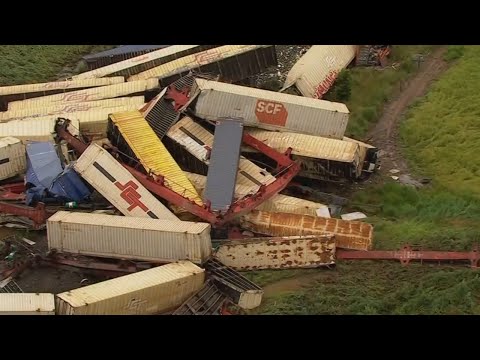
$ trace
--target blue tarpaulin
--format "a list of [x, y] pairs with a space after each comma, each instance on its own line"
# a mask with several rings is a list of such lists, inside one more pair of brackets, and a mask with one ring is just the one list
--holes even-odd
[[36, 186], [41, 186], [48, 188], [56, 177], [63, 171], [62, 165], [54, 147], [50, 142], [31, 142], [26, 145], [27, 161], [26, 181]]
[[89, 189], [77, 173], [70, 167], [63, 169], [62, 164], [53, 145], [48, 142], [32, 142], [27, 144], [26, 148], [27, 156], [27, 163], [26, 180], [27, 184], [26, 201], [26, 205], [32, 205], [40, 201], [46, 202], [65, 201], [75, 201], [80, 202], [85, 200], [89, 197], [91, 193]]
[[81, 202], [85, 200], [90, 196], [91, 192], [76, 172], [71, 167], [67, 167], [53, 182], [48, 191], [53, 194], [57, 197], [65, 199], [67, 201], [72, 201]]

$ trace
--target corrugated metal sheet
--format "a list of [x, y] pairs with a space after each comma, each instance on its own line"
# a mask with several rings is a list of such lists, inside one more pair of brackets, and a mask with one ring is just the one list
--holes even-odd
[[208, 170], [207, 179], [204, 194], [205, 201], [210, 201], [212, 210], [224, 212], [228, 211], [233, 201], [239, 162], [240, 154], [240, 150], [243, 134], [243, 119], [223, 119], [218, 121], [215, 127], [214, 137], [211, 155], [209, 160], [210, 164]]
[[157, 78], [164, 78], [191, 70], [209, 64], [238, 55], [261, 48], [272, 46], [270, 45], [225, 45], [222, 46], [184, 57], [159, 66], [130, 77], [126, 81], [134, 81], [142, 79]]
[[348, 66], [354, 58], [356, 53], [356, 45], [313, 45], [298, 61], [292, 68], [287, 75], [283, 89], [295, 85], [302, 94], [307, 97], [319, 99], [328, 91], [334, 82], [340, 71]]
[[[189, 198], [198, 204], [203, 205], [202, 201], [195, 189], [173, 158], [148, 124], [139, 111], [131, 111], [112, 114], [110, 118], [113, 123], [147, 172], [158, 175], [162, 175], [165, 179], [165, 185], [175, 192]], [[112, 137], [111, 142], [116, 143]]]
[[0, 123], [7, 123], [11, 121], [26, 121], [30, 122], [35, 121], [50, 121], [52, 118], [55, 119], [59, 117], [67, 118], [71, 120], [79, 123], [80, 132], [85, 135], [96, 135], [96, 138], [105, 138], [107, 133], [108, 118], [109, 114], [135, 109], [135, 106], [124, 105], [112, 108], [96, 109], [89, 111], [66, 113], [57, 113], [36, 117], [24, 117], [13, 120], [6, 120], [0, 121]]
[[21, 140], [11, 137], [7, 137], [0, 139], [0, 181], [14, 176], [19, 175], [24, 173], [26, 169], [26, 162], [25, 147]]
[[93, 60], [105, 57], [111, 57], [119, 55], [123, 55], [145, 51], [151, 51], [164, 48], [171, 45], [121, 45], [111, 49], [107, 50], [93, 54], [83, 56], [83, 59], [88, 60]]
[[104, 86], [122, 83], [126, 80], [122, 77], [109, 77], [111, 78], [95, 79], [72, 80], [42, 83], [21, 85], [7, 86], [0, 87], [0, 96], [16, 94], [22, 94], [40, 92], [38, 93], [49, 92], [53, 90], [59, 90], [61, 91], [69, 89], [87, 88], [92, 87]]
[[[322, 209], [324, 213], [328, 213], [328, 206], [323, 204], [317, 203], [310, 201], [281, 194], [276, 194], [276, 195], [260, 204], [256, 209], [262, 211], [280, 212], [306, 215], [317, 216], [317, 210]], [[205, 187], [206, 177], [202, 175], [186, 172], [186, 174], [199, 193], [202, 194]], [[249, 191], [249, 187], [237, 184], [235, 188], [235, 198], [242, 198], [250, 194]]]
[[28, 102], [24, 104], [24, 106], [16, 110], [11, 110], [0, 113], [0, 120], [16, 118], [16, 117], [35, 116], [40, 116], [58, 112], [61, 113], [67, 113], [85, 111], [104, 108], [108, 108], [127, 105], [138, 106], [144, 104], [144, 96], [134, 96], [130, 97], [126, 97], [102, 100], [73, 103], [52, 103], [41, 105], [29, 104]]
[[[76, 117], [81, 122], [82, 116], [89, 117], [93, 114], [108, 114], [106, 118], [104, 115], [101, 116], [106, 119], [110, 113], [137, 109], [140, 104], [143, 104], [143, 100], [139, 103], [133, 102], [129, 104], [121, 104], [119, 103], [113, 106], [107, 107], [101, 106], [99, 107], [87, 105], [83, 103], [76, 103], [69, 105], [61, 105], [58, 110], [51, 110], [40, 108], [28, 108], [21, 110], [8, 111], [4, 113], [0, 113], [0, 122], [4, 122], [14, 120], [21, 120], [31, 118], [37, 118], [47, 116], [57, 115], [57, 117]], [[141, 99], [143, 97], [137, 97]]]
[[215, 120], [220, 117], [237, 117], [244, 118], [244, 125], [271, 130], [295, 132], [341, 139], [345, 132], [349, 118], [349, 111], [345, 104], [309, 98], [230, 84], [206, 80], [197, 78], [192, 88], [191, 97], [199, 96], [192, 104], [192, 108], [198, 117], [210, 120]]
[[[43, 117], [41, 118], [33, 118], [26, 120], [15, 120], [7, 122], [0, 122], [0, 137], [13, 136], [25, 142], [26, 140], [37, 141], [53, 141], [53, 135], [56, 118], [54, 117]], [[72, 119], [69, 129], [74, 134], [78, 134], [79, 124], [78, 120]]]
[[147, 217], [174, 221], [179, 219], [173, 214], [138, 182], [116, 159], [100, 146], [92, 143], [74, 165], [74, 169], [102, 195], [113, 205], [126, 216], [139, 217]]
[[[351, 142], [310, 135], [282, 132], [283, 133], [247, 128], [244, 130], [249, 134], [254, 137], [280, 152], [285, 152], [289, 146], [292, 148], [292, 154], [305, 157], [330, 160], [358, 164], [359, 160], [359, 145], [355, 143]], [[250, 148], [245, 147], [243, 151], [250, 152], [255, 152], [255, 150]]]
[[[292, 148], [293, 159], [299, 162], [302, 169], [299, 176], [310, 177], [316, 174], [321, 177], [325, 176], [330, 179], [333, 175], [344, 177], [348, 179], [355, 179], [361, 176], [364, 163], [366, 159], [366, 149], [360, 147], [359, 143], [302, 134], [271, 132], [262, 130], [245, 128], [245, 131], [254, 137], [280, 152], [284, 152], [288, 147]], [[256, 152], [253, 148], [243, 147], [242, 152]]]
[[186, 300], [202, 288], [205, 278], [204, 270], [188, 261], [182, 261], [124, 276], [59, 294], [56, 297], [56, 308], [57, 314], [64, 315], [141, 315], [156, 314], [172, 310], [181, 305]]
[[55, 315], [55, 300], [53, 294], [43, 293], [0, 293], [0, 315]]
[[58, 94], [21, 101], [16, 101], [8, 103], [8, 109], [11, 110], [21, 109], [27, 103], [31, 106], [36, 106], [51, 105], [57, 103], [74, 103], [99, 100], [111, 98], [120, 97], [131, 94], [143, 93], [147, 90], [151, 90], [158, 87], [158, 80], [153, 79], [117, 84], [89, 89], [69, 92], [64, 94]]
[[187, 260], [201, 264], [210, 256], [212, 248], [210, 236], [210, 224], [189, 222], [183, 222], [164, 220], [107, 215], [59, 211], [47, 220], [47, 235], [49, 250], [54, 249], [63, 252], [101, 257], [158, 262], [172, 262], [180, 260]]
[[227, 266], [215, 258], [211, 258], [204, 266], [213, 279], [216, 286], [223, 292], [228, 295], [233, 302], [243, 309], [252, 309], [260, 306], [263, 296], [264, 291], [257, 285], [230, 267]]
[[[171, 139], [186, 149], [191, 154], [201, 161], [208, 165], [210, 161], [206, 160], [208, 151], [205, 146], [212, 148], [213, 144], [213, 135], [208, 131], [188, 117], [185, 117], [175, 124], [167, 133], [167, 137]], [[243, 185], [248, 187], [252, 193], [256, 193], [262, 184], [268, 185], [276, 179], [264, 169], [262, 169], [243, 157], [241, 157], [239, 163], [239, 172], [237, 176], [237, 184]]]
[[240, 271], [250, 270], [271, 269], [304, 268], [313, 268], [332, 265], [335, 264], [335, 237], [332, 235], [310, 235], [308, 236], [297, 236], [278, 238], [260, 238], [244, 240], [237, 240], [220, 245], [217, 249], [214, 256], [224, 264]]
[[242, 228], [258, 233], [273, 236], [294, 236], [331, 234], [335, 234], [336, 244], [337, 248], [341, 248], [357, 250], [368, 250], [372, 247], [373, 229], [371, 224], [355, 221], [349, 221], [332, 218], [326, 218], [303, 215], [266, 212], [255, 210], [242, 216], [240, 221]]
[[99, 78], [105, 76], [116, 74], [124, 76], [129, 76], [134, 75], [152, 68], [191, 54], [209, 49], [217, 46], [214, 45], [173, 45], [168, 47], [121, 61], [74, 76], [73, 79]]

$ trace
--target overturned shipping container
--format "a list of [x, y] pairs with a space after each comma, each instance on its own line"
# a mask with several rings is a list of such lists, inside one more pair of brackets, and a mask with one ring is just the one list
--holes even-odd
[[25, 147], [21, 140], [11, 137], [7, 137], [0, 139], [0, 180], [4, 180], [8, 178], [16, 176], [24, 173], [26, 169], [26, 160]]
[[238, 306], [243, 309], [253, 309], [261, 305], [264, 292], [261, 287], [260, 287], [230, 267], [225, 265], [215, 258], [211, 258], [204, 266], [217, 288], [227, 295]]
[[306, 97], [318, 99], [322, 98], [332, 86], [341, 70], [347, 67], [355, 57], [357, 45], [313, 45], [297, 62], [288, 73], [282, 90], [283, 90], [295, 85], [302, 95]]
[[135, 96], [133, 97], [128, 97], [75, 103], [65, 103], [53, 104], [36, 107], [31, 107], [27, 106], [21, 109], [8, 111], [4, 112], [0, 112], [0, 121], [9, 120], [17, 120], [28, 117], [39, 117], [47, 115], [54, 115], [66, 113], [70, 113], [94, 111], [101, 110], [109, 108], [124, 107], [128, 109], [137, 109], [144, 104], [144, 96]]
[[[30, 118], [22, 120], [14, 120], [6, 122], [0, 122], [0, 137], [12, 136], [20, 140], [25, 143], [27, 141], [47, 141], [54, 142], [54, 131], [56, 120], [56, 118], [51, 116], [45, 116], [47, 117], [35, 118]], [[78, 135], [79, 121], [74, 118], [69, 125], [68, 130], [71, 134]]]
[[[170, 146], [172, 155], [176, 158], [179, 163], [192, 164], [189, 166], [184, 166], [184, 170], [189, 170], [195, 172], [200, 172], [195, 161], [190, 158], [188, 162], [184, 162], [182, 152], [186, 151], [202, 164], [209, 165], [208, 154], [213, 145], [213, 134], [194, 121], [190, 117], [185, 117], [175, 124], [167, 133], [167, 138], [172, 140], [173, 144]], [[270, 174], [265, 170], [259, 167], [243, 157], [241, 157], [239, 163], [239, 167], [236, 184], [241, 184], [248, 188], [248, 193], [255, 194], [262, 185], [267, 185], [275, 181], [275, 177]]]
[[372, 246], [373, 234], [373, 225], [358, 221], [350, 221], [333, 218], [314, 217], [305, 215], [267, 212], [255, 210], [247, 214], [241, 216], [240, 223], [241, 227], [256, 233], [272, 236], [296, 236], [334, 234], [337, 248], [357, 250], [370, 250]]
[[20, 85], [8, 86], [0, 87], [0, 110], [5, 111], [8, 107], [8, 103], [14, 101], [18, 101], [45, 96], [61, 93], [65, 93], [80, 89], [111, 85], [122, 83], [126, 80], [122, 77], [113, 77], [106, 79], [89, 79], [72, 81], [72, 80], [43, 83]]
[[170, 45], [121, 45], [111, 49], [92, 54], [86, 55], [82, 58], [86, 63], [89, 70], [93, 70], [94, 69], [112, 64], [129, 59], [147, 54], [159, 49], [162, 49], [170, 47]]
[[162, 219], [175, 221], [179, 219], [172, 213], [137, 181], [116, 159], [100, 146], [92, 143], [85, 151], [74, 165], [74, 169], [102, 195], [120, 211], [126, 216], [139, 217], [148, 217], [156, 219]]
[[20, 109], [26, 106], [33, 106], [37, 107], [47, 105], [52, 105], [60, 103], [74, 103], [107, 99], [111, 98], [122, 97], [127, 95], [142, 94], [146, 91], [158, 88], [158, 79], [147, 79], [149, 80], [144, 80], [99, 87], [85, 90], [74, 91], [69, 93], [52, 95], [20, 101], [15, 101], [8, 104], [8, 110], [15, 110]]
[[218, 46], [216, 45], [173, 45], [144, 54], [126, 59], [122, 61], [105, 64], [90, 71], [77, 75], [72, 78], [76, 79], [99, 78], [105, 76], [111, 76], [118, 75], [128, 77], [148, 70], [161, 65], [189, 55], [204, 51]]
[[214, 256], [226, 265], [240, 271], [250, 270], [254, 271], [262, 269], [314, 268], [318, 267], [335, 265], [335, 239], [334, 235], [308, 235], [306, 236], [296, 236], [276, 238], [259, 238], [253, 239], [237, 240], [222, 244], [217, 248]]
[[113, 145], [117, 146], [121, 151], [127, 154], [131, 157], [137, 158], [144, 168], [146, 172], [164, 177], [165, 182], [165, 186], [178, 194], [190, 199], [200, 205], [204, 204], [191, 183], [147, 122], [139, 111], [129, 111], [111, 114], [109, 120], [109, 138]]
[[49, 249], [68, 253], [110, 258], [147, 261], [159, 263], [164, 263], [182, 260], [189, 260], [195, 263], [201, 264], [210, 256], [212, 248], [210, 236], [210, 225], [205, 223], [183, 222], [143, 218], [59, 211], [47, 220], [47, 236]]
[[274, 45], [226, 45], [217, 47], [181, 58], [129, 77], [126, 81], [136, 81], [141, 79], [158, 78], [161, 86], [167, 86], [176, 80], [186, 75], [191, 71], [199, 73], [204, 73], [220, 75], [222, 80], [233, 82], [239, 81], [260, 73], [269, 67], [276, 66], [278, 62]]
[[0, 293], [0, 315], [55, 315], [55, 299], [53, 294], [43, 293]]
[[202, 288], [205, 280], [205, 271], [189, 261], [180, 261], [124, 276], [65, 292], [56, 296], [56, 310], [58, 315], [145, 315], [158, 314], [173, 310]]
[[[276, 194], [271, 198], [260, 204], [256, 209], [262, 211], [280, 212], [316, 216], [330, 217], [329, 209], [327, 205], [289, 196], [281, 194]], [[202, 175], [190, 173], [186, 172], [188, 177], [197, 190], [199, 194], [202, 194], [205, 188], [206, 181], [206, 177]], [[251, 193], [249, 192], [250, 188], [240, 184], [235, 185], [235, 198], [238, 199], [243, 198]]]
[[342, 139], [348, 124], [349, 116], [349, 111], [345, 104], [315, 99], [241, 86], [206, 80], [197, 78], [191, 90], [190, 98], [194, 99], [190, 106], [198, 117], [209, 120], [215, 120], [220, 117], [243, 117], [245, 126], [257, 127], [269, 130], [296, 132], [333, 138]]
[[[364, 146], [359, 142], [340, 140], [302, 134], [272, 132], [255, 129], [246, 129], [245, 131], [252, 136], [263, 142], [270, 147], [280, 152], [285, 152], [289, 147], [292, 148], [292, 158], [300, 164], [302, 169], [299, 176], [315, 179], [332, 181], [355, 180], [359, 179], [370, 173], [375, 168], [376, 160], [376, 151], [369, 152], [369, 149]], [[246, 156], [256, 161], [261, 161], [268, 164], [270, 161], [253, 149], [244, 146], [242, 153]]]

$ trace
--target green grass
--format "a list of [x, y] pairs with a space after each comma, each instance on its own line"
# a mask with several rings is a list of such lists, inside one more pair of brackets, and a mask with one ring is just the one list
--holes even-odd
[[[480, 241], [480, 153], [477, 144], [480, 137], [480, 124], [477, 119], [480, 114], [480, 46], [450, 46], [444, 57], [453, 65], [435, 84], [424, 99], [420, 99], [409, 111], [401, 127], [401, 139], [406, 149], [405, 153], [413, 173], [433, 179], [430, 185], [418, 190], [389, 181], [384, 185], [371, 186], [354, 194], [349, 210], [359, 210], [369, 215], [368, 221], [375, 225], [374, 244], [375, 249], [397, 249], [406, 243], [420, 245], [427, 249], [450, 250], [470, 250], [472, 245]], [[469, 268], [412, 264], [406, 268], [395, 262], [339, 262], [335, 271], [318, 271], [315, 284], [297, 291], [267, 297], [258, 312], [268, 314], [480, 314], [480, 273]], [[276, 282], [279, 275], [270, 272], [261, 275], [263, 285]], [[281, 274], [282, 278], [288, 278], [290, 274]]]
[[90, 53], [104, 50], [111, 47], [111, 45], [0, 45], [0, 86], [23, 84], [51, 81], [56, 79], [56, 76], [66, 65], [74, 67], [83, 55]]
[[[393, 95], [399, 84], [407, 79], [417, 68], [417, 64], [413, 57], [417, 54], [425, 54], [433, 50], [435, 46], [415, 45], [393, 45], [389, 64], [399, 63], [394, 70], [391, 65], [381, 70], [370, 68], [353, 68], [348, 70], [351, 74], [352, 81], [351, 86], [351, 99], [345, 103], [351, 112], [346, 135], [359, 139], [363, 139], [371, 125], [375, 123], [380, 115], [384, 105]], [[324, 99], [329, 100], [329, 93]]]
[[480, 305], [478, 300], [480, 296], [480, 273], [468, 269], [443, 267], [432, 265], [411, 264], [407, 267], [402, 267], [399, 263], [377, 262], [366, 261], [364, 262], [345, 262], [337, 265], [337, 269], [332, 271], [323, 271], [319, 270], [315, 285], [306, 290], [266, 298], [258, 312], [262, 314], [319, 315], [356, 314], [360, 315], [385, 314], [480, 314]]

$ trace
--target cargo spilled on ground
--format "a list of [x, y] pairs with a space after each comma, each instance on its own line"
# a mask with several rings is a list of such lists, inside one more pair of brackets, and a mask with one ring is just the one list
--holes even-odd
[[[65, 267], [95, 274], [81, 279], [76, 289], [55, 290], [57, 313], [81, 314], [82, 297], [95, 295], [98, 303], [95, 313], [150, 314], [164, 312], [176, 314], [219, 314], [255, 310], [262, 303], [263, 291], [253, 277], [242, 271], [314, 267], [319, 276], [332, 272], [337, 262], [341, 268], [343, 261], [335, 255], [343, 249], [368, 252], [376, 242], [376, 230], [366, 223], [364, 213], [350, 212], [341, 198], [321, 191], [327, 182], [341, 195], [341, 189], [355, 182], [364, 183], [377, 171], [378, 149], [359, 138], [346, 138], [345, 132], [354, 113], [341, 101], [331, 102], [318, 99], [327, 95], [336, 78], [351, 63], [349, 71], [361, 71], [392, 74], [397, 71], [385, 57], [397, 49], [383, 46], [312, 46], [299, 60], [299, 64], [311, 64], [310, 58], [322, 57], [339, 60], [329, 71], [309, 65], [301, 72], [294, 66], [284, 70], [286, 82], [282, 93], [250, 88], [240, 85], [278, 65], [277, 50], [274, 45], [201, 47], [193, 45], [188, 47], [170, 46], [144, 49], [142, 55], [123, 47], [116, 49], [117, 63], [96, 66], [94, 58], [89, 58], [90, 71], [72, 81], [98, 80], [126, 76], [126, 82], [61, 93], [67, 86], [51, 85], [52, 93], [39, 94], [27, 89], [32, 96], [26, 100], [6, 99], [8, 110], [2, 117], [2, 136], [15, 136], [27, 146], [32, 139], [54, 144], [58, 151], [42, 157], [45, 164], [57, 163], [74, 171], [92, 195], [79, 197], [81, 184], [66, 176], [51, 175], [48, 167], [32, 167], [28, 161], [18, 175], [26, 171], [29, 180], [24, 184], [3, 185], [1, 211], [8, 215], [5, 222], [37, 229], [47, 228], [47, 236], [33, 245], [18, 237], [5, 240], [5, 281], [22, 286], [22, 274], [46, 267]], [[160, 292], [163, 302], [151, 300], [141, 287], [130, 287], [132, 275], [145, 276], [158, 268], [158, 274], [186, 261], [206, 273], [199, 284], [185, 292], [171, 293], [168, 283], [182, 283], [180, 266], [171, 269], [179, 274], [161, 281]], [[101, 293], [91, 283], [107, 279], [106, 288], [118, 280], [125, 292], [121, 297]], [[113, 97], [124, 98], [123, 108], [98, 109]], [[26, 256], [23, 247], [37, 246], [35, 258]], [[122, 236], [128, 232], [138, 241], [130, 244]], [[91, 240], [77, 234], [86, 230], [95, 235]], [[317, 83], [313, 92], [303, 86], [309, 81]], [[64, 105], [73, 105], [74, 112], [64, 111]], [[239, 139], [236, 143], [223, 140], [228, 136]], [[59, 218], [68, 220], [54, 230]], [[142, 103], [129, 102], [135, 98], [143, 97]], [[9, 96], [19, 89], [5, 89]], [[31, 159], [40, 155], [28, 150]], [[281, 269], [277, 276], [289, 276]], [[98, 117], [86, 116], [95, 110]], [[97, 59], [105, 59], [110, 55], [99, 55]], [[45, 128], [35, 129], [41, 122]], [[371, 210], [362, 209], [368, 216]]]

